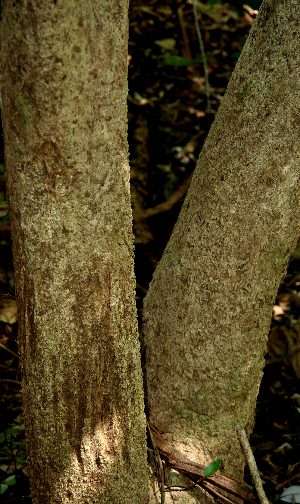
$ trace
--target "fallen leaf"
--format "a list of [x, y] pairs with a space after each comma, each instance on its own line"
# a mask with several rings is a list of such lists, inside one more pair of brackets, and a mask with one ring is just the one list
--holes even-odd
[[8, 324], [13, 324], [17, 322], [17, 308], [15, 300], [5, 299], [4, 299], [0, 301], [0, 321], [1, 321]]

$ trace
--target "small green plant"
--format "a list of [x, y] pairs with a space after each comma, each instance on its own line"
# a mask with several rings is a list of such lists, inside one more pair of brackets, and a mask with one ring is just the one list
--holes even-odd
[[3, 481], [0, 485], [0, 495], [1, 495], [7, 490], [9, 486], [14, 486], [16, 483], [16, 476], [14, 475], [10, 475], [4, 480]]
[[[27, 459], [26, 456], [26, 440], [24, 439], [20, 440], [15, 438], [19, 438], [24, 435], [24, 425], [19, 426], [15, 426], [6, 430], [0, 434], [0, 460], [3, 464], [5, 462], [8, 466], [8, 470], [13, 463], [15, 466], [15, 470], [17, 470], [17, 464], [25, 464]], [[16, 483], [16, 478], [15, 474], [11, 474], [2, 481], [0, 488], [0, 495], [4, 493], [8, 488], [10, 486], [14, 486]]]
[[[26, 446], [26, 440], [24, 439], [20, 441], [15, 439], [21, 435], [24, 435], [24, 424], [19, 426], [15, 426], [6, 430], [0, 434], [0, 458], [13, 459], [17, 463], [22, 463], [26, 462], [26, 452], [25, 454]], [[21, 453], [23, 450], [23, 454]]]
[[204, 477], [208, 477], [215, 473], [219, 468], [221, 460], [222, 459], [217, 459], [217, 460], [213, 462], [206, 467], [204, 471]]

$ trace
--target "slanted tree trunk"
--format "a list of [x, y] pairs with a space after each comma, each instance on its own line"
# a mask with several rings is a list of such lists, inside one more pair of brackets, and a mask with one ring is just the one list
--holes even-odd
[[2, 4], [2, 87], [5, 151], [19, 320], [19, 341], [23, 378], [24, 413], [27, 439], [30, 479], [34, 503], [88, 503], [143, 504], [147, 499], [146, 443], [141, 370], [134, 291], [132, 221], [130, 203], [126, 105], [127, 83], [127, 1], [23, 0], [16, 2], [4, 0]]
[[[199, 159], [189, 191], [173, 233], [154, 275], [144, 306], [144, 331], [147, 355], [148, 404], [150, 420], [158, 430], [190, 459], [206, 464], [220, 457], [224, 473], [237, 480], [243, 476], [243, 459], [236, 432], [241, 426], [250, 434], [253, 424], [255, 403], [261, 379], [272, 308], [279, 284], [299, 235], [300, 209], [299, 201], [300, 153], [300, 30], [299, 25], [300, 5], [298, 1], [266, 0], [262, 6], [230, 82], [217, 116]], [[186, 497], [178, 493], [175, 502], [186, 502]], [[188, 502], [195, 502], [196, 496]]]

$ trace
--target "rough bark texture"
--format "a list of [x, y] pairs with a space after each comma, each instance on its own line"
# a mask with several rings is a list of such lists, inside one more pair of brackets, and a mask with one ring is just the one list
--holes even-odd
[[27, 437], [30, 477], [34, 503], [100, 503], [141, 504], [147, 501], [147, 466], [142, 384], [134, 292], [132, 221], [130, 203], [126, 105], [127, 85], [127, 0], [23, 0], [15, 1], [2, 1], [2, 88], [5, 149], [20, 330], [19, 340], [23, 377], [24, 412]]
[[[299, 202], [300, 150], [300, 5], [298, 1], [267, 0], [263, 4], [232, 77], [214, 124], [202, 152], [185, 202], [169, 243], [155, 272], [144, 306], [144, 331], [147, 353], [148, 408], [151, 423], [188, 457], [204, 465], [220, 457], [224, 474], [237, 479], [243, 476], [243, 459], [236, 432], [237, 428], [244, 427], [249, 435], [252, 428], [256, 398], [261, 378], [272, 309], [278, 286], [299, 236], [300, 208]], [[187, 502], [177, 493], [178, 502]], [[190, 502], [198, 501], [195, 496]]]

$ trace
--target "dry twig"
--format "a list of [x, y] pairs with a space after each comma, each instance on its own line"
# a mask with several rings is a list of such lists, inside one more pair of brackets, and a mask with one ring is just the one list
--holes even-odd
[[2, 378], [0, 381], [0, 383], [7, 383], [13, 385], [22, 386], [22, 382], [17, 380], [9, 379], [6, 378]]
[[256, 490], [259, 499], [261, 504], [269, 504], [269, 502], [264, 491], [262, 483], [251, 447], [247, 438], [245, 430], [241, 428], [237, 432], [245, 457], [251, 474], [252, 480]]
[[183, 12], [183, 6], [181, 5], [177, 10], [177, 11], [179, 22], [181, 29], [183, 41], [184, 46], [182, 52], [184, 57], [190, 60], [192, 60], [192, 56], [189, 45], [189, 41], [186, 28], [186, 25]]
[[168, 200], [153, 207], [140, 212], [135, 216], [135, 221], [142, 221], [147, 219], [155, 215], [165, 212], [170, 211], [173, 207], [187, 192], [191, 182], [193, 173], [192, 172], [184, 181], [170, 197]]
[[204, 71], [205, 81], [205, 85], [207, 101], [207, 107], [209, 113], [211, 109], [210, 95], [209, 82], [208, 69], [205, 51], [202, 37], [199, 24], [197, 11], [196, 4], [196, 0], [193, 0], [193, 11], [197, 35], [200, 47], [201, 54], [203, 61]]
[[2, 348], [13, 355], [13, 356], [18, 358], [19, 360], [19, 356], [14, 352], [4, 345], [5, 344], [0, 343], [0, 347]]
[[0, 293], [0, 299], [9, 299], [14, 300], [16, 299], [15, 296], [7, 293]]

